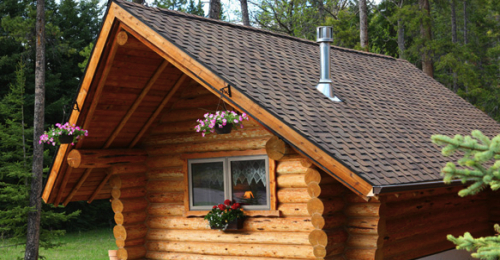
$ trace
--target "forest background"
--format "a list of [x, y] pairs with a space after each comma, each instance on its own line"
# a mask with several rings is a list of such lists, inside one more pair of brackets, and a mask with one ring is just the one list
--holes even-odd
[[[366, 3], [367, 41], [360, 43], [360, 5], [367, 0], [249, 0], [249, 25], [311, 40], [315, 40], [315, 28], [320, 25], [331, 25], [334, 30], [334, 45], [387, 55], [406, 60], [425, 71], [429, 75], [498, 121], [500, 116], [500, 0], [386, 0]], [[0, 236], [22, 244], [25, 238], [31, 163], [33, 139], [34, 72], [35, 66], [35, 31], [36, 1], [22, 0], [1, 0], [0, 6]], [[68, 115], [88, 58], [96, 40], [105, 7], [96, 0], [46, 0], [46, 95], [45, 126], [65, 121], [64, 115]], [[107, 200], [90, 203], [74, 201], [63, 208], [43, 204], [42, 227], [42, 246], [53, 246], [50, 238], [66, 231], [71, 232], [113, 226], [113, 216]], [[158, 0], [148, 4], [203, 16], [209, 16], [203, 3], [198, 0]], [[240, 1], [231, 0], [231, 5], [222, 5], [221, 19], [236, 23], [243, 23], [242, 13], [239, 9]], [[46, 147], [44, 165], [49, 168], [57, 147]]]

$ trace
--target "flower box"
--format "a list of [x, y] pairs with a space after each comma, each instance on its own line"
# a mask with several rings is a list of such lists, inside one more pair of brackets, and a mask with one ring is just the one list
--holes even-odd
[[236, 219], [228, 222], [228, 223], [227, 227], [224, 229], [219, 227], [211, 226], [211, 229], [232, 230], [238, 230], [243, 228], [244, 219], [242, 218], [238, 218]]

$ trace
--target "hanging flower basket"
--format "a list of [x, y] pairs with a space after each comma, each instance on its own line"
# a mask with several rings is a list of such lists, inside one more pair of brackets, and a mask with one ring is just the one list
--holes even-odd
[[73, 142], [73, 136], [64, 134], [63, 134], [59, 136], [59, 142], [62, 144], [69, 144]]
[[231, 133], [233, 126], [233, 124], [227, 124], [224, 126], [221, 127], [223, 128], [217, 127], [214, 128], [216, 133], [219, 134], [227, 134]]
[[231, 132], [231, 129], [243, 128], [242, 120], [248, 120], [248, 116], [244, 113], [240, 115], [233, 111], [225, 110], [227, 111], [218, 111], [214, 114], [208, 113], [205, 114], [203, 119], [198, 119], [197, 121], [198, 125], [195, 126], [195, 130], [201, 133], [203, 137], [207, 134], [215, 132], [219, 134], [227, 134]]
[[211, 211], [203, 218], [208, 221], [211, 229], [218, 229], [223, 231], [228, 230], [237, 230], [243, 228], [243, 222], [245, 217], [243, 212], [239, 203], [233, 203], [229, 200], [225, 200], [223, 204], [215, 205]]
[[88, 131], [80, 128], [79, 126], [72, 125], [68, 122], [63, 125], [58, 123], [54, 126], [53, 126], [47, 131], [42, 135], [40, 137], [39, 144], [43, 143], [52, 144], [53, 146], [63, 144], [69, 144], [73, 145], [77, 143], [79, 139], [84, 136], [88, 136]]

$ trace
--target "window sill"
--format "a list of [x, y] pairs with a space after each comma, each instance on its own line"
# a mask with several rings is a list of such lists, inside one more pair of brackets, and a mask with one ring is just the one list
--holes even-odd
[[[280, 217], [280, 211], [278, 210], [245, 210], [243, 211], [245, 215], [245, 216], [252, 217]], [[188, 211], [184, 212], [183, 216], [186, 217], [204, 217], [207, 213], [208, 215], [209, 210], [205, 210], [207, 211]]]

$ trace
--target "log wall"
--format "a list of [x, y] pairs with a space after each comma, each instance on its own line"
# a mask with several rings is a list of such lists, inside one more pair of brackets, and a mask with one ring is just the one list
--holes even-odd
[[494, 202], [492, 193], [486, 190], [474, 196], [460, 197], [456, 194], [464, 187], [447, 187], [422, 191], [385, 195], [380, 198], [385, 207], [382, 212], [385, 216], [386, 228], [384, 236], [383, 253], [383, 259], [393, 260], [400, 259], [413, 259], [440, 252], [449, 249], [454, 248], [454, 244], [448, 241], [445, 237], [449, 234], [456, 236], [468, 231], [474, 236], [484, 236], [493, 234], [493, 226], [491, 220], [498, 219], [496, 213], [499, 207], [492, 204], [498, 204], [498, 199]]
[[[109, 179], [109, 185], [111, 186], [112, 208], [115, 214], [114, 218], [117, 225], [114, 227], [113, 231], [118, 249], [117, 253], [118, 259], [143, 259], [146, 255], [145, 240], [148, 229], [145, 222], [147, 215], [146, 209], [148, 206], [148, 202], [145, 196], [146, 192], [146, 172], [142, 171], [137, 173], [122, 175], [115, 175]], [[144, 168], [139, 166], [137, 169]]]
[[[275, 170], [276, 180], [276, 208], [281, 213], [279, 217], [249, 216], [245, 221], [243, 230], [232, 232], [222, 232], [210, 229], [203, 217], [185, 217], [184, 196], [184, 179], [186, 172], [184, 157], [188, 154], [203, 153], [208, 157], [215, 152], [225, 152], [229, 155], [235, 151], [264, 151], [265, 144], [273, 136], [255, 121], [244, 121], [244, 128], [225, 135], [214, 134], [203, 137], [193, 130], [197, 119], [202, 117], [206, 109], [214, 110], [219, 99], [203, 88], [194, 84], [189, 88], [179, 91], [175, 98], [177, 102], [165, 110], [160, 121], [151, 134], [141, 145], [148, 153], [147, 194], [148, 205], [146, 225], [148, 229], [145, 246], [147, 250], [146, 258], [151, 259], [267, 259], [323, 259], [328, 255], [338, 255], [344, 248], [328, 248], [326, 239], [332, 234], [313, 227], [311, 214], [334, 211], [338, 205], [323, 207], [317, 195], [311, 196], [308, 192], [308, 185], [313, 182], [319, 183], [320, 175], [311, 163], [305, 162], [303, 157], [293, 153], [276, 162]], [[341, 232], [346, 240], [348, 234]]]

